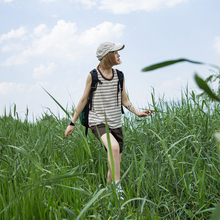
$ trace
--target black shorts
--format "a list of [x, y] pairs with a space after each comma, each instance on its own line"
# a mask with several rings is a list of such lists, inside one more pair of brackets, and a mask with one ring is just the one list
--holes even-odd
[[[120, 153], [122, 153], [123, 147], [123, 138], [122, 127], [114, 129], [109, 128], [109, 133], [111, 133], [117, 141], [119, 143]], [[100, 139], [99, 140], [99, 135], [100, 133], [100, 137], [101, 136], [106, 133], [106, 131], [105, 124], [100, 124], [96, 126], [92, 126], [89, 128], [93, 131], [92, 132], [99, 141]], [[98, 135], [98, 133], [96, 127], [98, 128], [99, 133]], [[105, 150], [107, 151], [106, 147]]]

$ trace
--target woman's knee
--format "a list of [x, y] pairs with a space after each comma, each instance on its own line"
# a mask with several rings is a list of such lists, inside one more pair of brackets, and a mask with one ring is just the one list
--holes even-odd
[[112, 152], [116, 154], [117, 153], [119, 153], [120, 149], [120, 148], [118, 143], [115, 143], [111, 145], [112, 149]]

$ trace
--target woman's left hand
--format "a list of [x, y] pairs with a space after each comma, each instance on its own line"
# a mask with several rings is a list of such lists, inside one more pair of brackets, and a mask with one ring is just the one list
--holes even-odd
[[140, 112], [139, 112], [137, 116], [140, 117], [145, 117], [150, 116], [155, 112], [151, 110], [145, 110]]

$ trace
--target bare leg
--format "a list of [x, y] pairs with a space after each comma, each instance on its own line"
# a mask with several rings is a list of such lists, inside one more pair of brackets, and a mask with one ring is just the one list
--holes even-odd
[[[110, 185], [113, 180], [112, 179], [111, 173], [110, 169], [108, 169], [107, 180], [108, 181], [108, 185]], [[119, 163], [121, 163], [122, 152], [121, 154], [120, 152], [119, 157]]]
[[[111, 133], [110, 135], [110, 139], [112, 150], [114, 163], [115, 169], [115, 181], [119, 181], [120, 179], [120, 166], [121, 158], [122, 154], [121, 154], [119, 149], [119, 145], [117, 141]], [[107, 176], [108, 184], [110, 184], [112, 182], [113, 178], [112, 178], [110, 170], [112, 166], [111, 165], [110, 154], [108, 149], [107, 139], [107, 135], [105, 134], [104, 133], [101, 137], [102, 141], [108, 152], [107, 154], [108, 156], [109, 168]]]

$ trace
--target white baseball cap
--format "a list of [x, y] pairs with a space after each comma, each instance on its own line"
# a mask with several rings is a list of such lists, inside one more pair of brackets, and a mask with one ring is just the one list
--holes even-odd
[[104, 56], [110, 52], [118, 51], [123, 49], [126, 46], [124, 45], [115, 45], [114, 43], [108, 42], [104, 42], [102, 43], [101, 43], [97, 49], [96, 55], [99, 61], [101, 61]]

